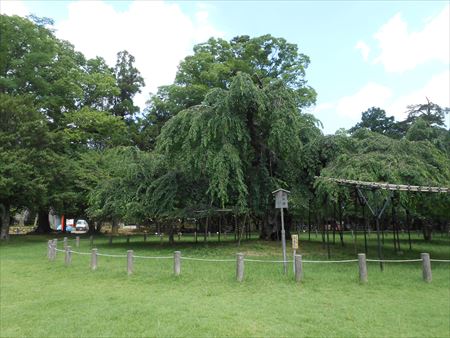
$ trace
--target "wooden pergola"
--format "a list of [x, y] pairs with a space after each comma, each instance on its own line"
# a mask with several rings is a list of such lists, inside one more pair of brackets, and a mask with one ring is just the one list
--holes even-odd
[[[402, 192], [439, 193], [450, 193], [450, 188], [446, 187], [421, 186], [411, 185], [404, 185], [381, 182], [371, 182], [336, 178], [315, 176], [315, 179], [320, 179], [330, 181], [342, 186], [350, 187], [355, 189], [361, 199], [368, 207], [376, 221], [377, 241], [377, 245], [378, 257], [380, 261], [380, 267], [382, 271], [384, 268], [383, 259], [383, 255], [381, 247], [380, 232], [380, 226], [379, 222], [390, 201], [391, 201], [395, 192], [404, 191]], [[374, 191], [383, 190], [390, 191], [390, 194], [383, 201], [382, 205], [370, 204], [366, 195], [364, 194], [364, 190]]]

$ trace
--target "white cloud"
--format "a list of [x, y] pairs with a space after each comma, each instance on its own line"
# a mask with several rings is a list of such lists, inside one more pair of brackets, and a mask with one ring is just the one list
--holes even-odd
[[378, 42], [379, 47], [381, 51], [379, 55], [374, 61], [375, 64], [382, 64], [386, 71], [400, 73], [414, 68], [429, 61], [439, 61], [445, 64], [450, 63], [450, 6], [448, 5], [436, 16], [428, 20], [422, 30], [415, 32], [410, 32], [408, 28], [408, 24], [404, 21], [399, 13], [394, 16], [375, 33], [374, 37]]
[[341, 98], [336, 105], [336, 110], [339, 115], [345, 117], [354, 119], [360, 117], [362, 112], [373, 106], [378, 107], [384, 107], [392, 95], [392, 92], [390, 88], [375, 83], [369, 82], [357, 92], [352, 95]]
[[0, 3], [0, 13], [3, 14], [10, 15], [8, 16], [16, 15], [24, 17], [29, 14], [29, 11], [27, 7], [23, 1], [17, 0], [1, 0]]
[[184, 57], [192, 52], [192, 46], [196, 43], [202, 42], [212, 36], [222, 36], [223, 34], [215, 29], [208, 21], [208, 12], [203, 9], [198, 12], [193, 19], [183, 13], [178, 5], [157, 1], [134, 1], [126, 11], [117, 11], [110, 5], [102, 1], [77, 1], [69, 4], [67, 20], [56, 22], [56, 35], [60, 38], [70, 41], [76, 48], [90, 58], [101, 55], [111, 67], [115, 64], [117, 51], [126, 50], [135, 56], [136, 64], [146, 83], [143, 93], [137, 96], [135, 101], [139, 106], [143, 107], [149, 92], [155, 92], [158, 86], [172, 83], [179, 63]]
[[447, 70], [434, 76], [421, 88], [415, 90], [407, 94], [397, 98], [387, 106], [386, 110], [387, 114], [395, 116], [396, 120], [404, 120], [406, 117], [406, 110], [408, 105], [415, 104], [426, 103], [426, 98], [442, 107], [450, 107], [450, 71]]
[[367, 62], [368, 61], [368, 57], [370, 52], [370, 47], [363, 41], [359, 40], [355, 46], [356, 49], [359, 49], [364, 60], [365, 61]]

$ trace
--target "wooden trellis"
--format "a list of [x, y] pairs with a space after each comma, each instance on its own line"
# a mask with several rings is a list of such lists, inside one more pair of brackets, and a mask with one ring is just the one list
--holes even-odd
[[[382, 271], [384, 268], [383, 261], [383, 254], [381, 246], [380, 233], [380, 226], [379, 222], [390, 201], [391, 201], [395, 192], [405, 191], [406, 192], [418, 192], [441, 193], [450, 193], [450, 188], [446, 187], [419, 186], [394, 184], [379, 182], [371, 182], [336, 178], [315, 176], [315, 179], [320, 179], [330, 181], [342, 186], [353, 187], [357, 192], [359, 196], [369, 208], [376, 221], [377, 240], [377, 244], [378, 257], [380, 261], [380, 267]], [[363, 190], [377, 191], [378, 190], [386, 190], [391, 192], [384, 200], [381, 206], [370, 204]]]

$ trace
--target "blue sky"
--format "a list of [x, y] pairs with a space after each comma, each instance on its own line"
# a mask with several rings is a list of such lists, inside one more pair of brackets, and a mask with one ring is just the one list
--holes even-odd
[[117, 51], [128, 49], [136, 58], [136, 62], [145, 79], [147, 86], [137, 100], [139, 105], [144, 106], [149, 92], [155, 92], [157, 87], [172, 82], [178, 62], [192, 51], [192, 46], [213, 36], [229, 39], [237, 35], [257, 36], [268, 33], [298, 45], [301, 52], [311, 57], [311, 63], [306, 75], [308, 82], [318, 93], [317, 105], [309, 111], [315, 114], [323, 123], [325, 133], [333, 133], [340, 128], [349, 128], [360, 120], [361, 112], [373, 106], [379, 106], [398, 119], [405, 118], [406, 105], [426, 102], [426, 97], [443, 106], [450, 106], [450, 73], [449, 69], [450, 49], [450, 18], [448, 1], [195, 1], [14, 1], [2, 1], [0, 9], [3, 13], [25, 15], [29, 13], [54, 18], [57, 36], [73, 43], [75, 47], [89, 57], [102, 56], [113, 66]]

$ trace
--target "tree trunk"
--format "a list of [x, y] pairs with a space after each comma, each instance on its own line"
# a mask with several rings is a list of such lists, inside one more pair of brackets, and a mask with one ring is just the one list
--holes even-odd
[[47, 208], [40, 208], [38, 212], [38, 222], [36, 232], [39, 233], [50, 233], [51, 231], [49, 219], [49, 213]]
[[170, 220], [169, 237], [169, 242], [171, 245], [174, 244], [174, 229], [173, 222], [175, 221], [171, 220]]
[[275, 212], [275, 214], [273, 214], [269, 212], [266, 216], [262, 221], [260, 232], [260, 239], [267, 240], [277, 240], [277, 234], [279, 230], [278, 220], [279, 216], [279, 212]]
[[423, 232], [424, 240], [427, 241], [431, 241], [432, 239], [432, 225], [428, 223], [424, 223], [422, 228]]
[[2, 204], [0, 202], [0, 219], [1, 223], [0, 240], [5, 240], [9, 238], [10, 217], [10, 206], [8, 203]]
[[112, 222], [112, 228], [111, 230], [112, 234], [117, 234], [118, 232], [118, 221], [115, 219], [113, 219]]

